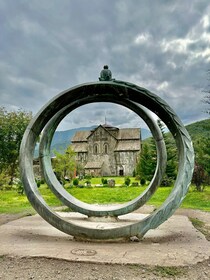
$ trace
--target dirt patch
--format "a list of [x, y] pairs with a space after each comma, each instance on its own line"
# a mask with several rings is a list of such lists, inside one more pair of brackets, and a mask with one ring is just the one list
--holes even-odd
[[27, 212], [26, 213], [10, 214], [0, 214], [0, 226], [7, 223], [21, 218], [27, 216], [31, 216], [32, 214]]
[[210, 275], [210, 260], [191, 266], [179, 268], [180, 267], [169, 267], [134, 265], [101, 264], [69, 262], [65, 260], [61, 260], [42, 258], [19, 258], [15, 257], [13, 258], [4, 256], [0, 258], [0, 279], [4, 280], [8, 279], [13, 280], [22, 279], [20, 280], [39, 279], [48, 279], [53, 280], [61, 279], [72, 280], [76, 279], [85, 280], [129, 280], [146, 279], [150, 280], [169, 279], [190, 279], [194, 280], [199, 279], [209, 279]]

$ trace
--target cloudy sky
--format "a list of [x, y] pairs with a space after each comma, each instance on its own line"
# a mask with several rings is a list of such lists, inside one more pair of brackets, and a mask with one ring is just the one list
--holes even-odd
[[[175, 111], [185, 125], [209, 117], [204, 112], [205, 106], [201, 101], [204, 95], [203, 91], [207, 86], [207, 71], [210, 67], [210, 0], [204, 0], [110, 0], [21, 0], [0, 0], [0, 105], [9, 110], [21, 109], [35, 113], [47, 102], [61, 91], [82, 83], [97, 81], [101, 70], [104, 64], [108, 64], [113, 74], [114, 78], [131, 82], [146, 88], [163, 98]], [[106, 122], [120, 127], [125, 126], [135, 127], [139, 126], [140, 120], [134, 113], [123, 107], [112, 104], [95, 103], [86, 105], [77, 109], [63, 120], [59, 128], [62, 130], [102, 123]]]

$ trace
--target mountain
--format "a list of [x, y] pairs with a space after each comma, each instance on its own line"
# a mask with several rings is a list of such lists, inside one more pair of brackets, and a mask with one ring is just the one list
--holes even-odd
[[[210, 136], [210, 119], [206, 119], [201, 121], [195, 122], [193, 123], [185, 126], [188, 132], [191, 137], [192, 141], [194, 142], [199, 139], [202, 138], [209, 138]], [[172, 137], [169, 131], [168, 133], [167, 131], [166, 135], [169, 134], [171, 138]], [[147, 138], [146, 141], [147, 143], [149, 140], [149, 138]]]
[[72, 138], [76, 132], [77, 131], [91, 130], [95, 128], [97, 126], [92, 126], [90, 127], [82, 127], [68, 130], [64, 131], [56, 131], [53, 137], [51, 145], [51, 151], [57, 150], [59, 153], [63, 153], [69, 145], [71, 141]]
[[147, 129], [141, 128], [141, 136], [142, 140], [144, 140], [149, 137], [151, 137], [152, 134], [151, 133], [149, 129]]
[[204, 119], [206, 120], [199, 121], [186, 126], [186, 128], [190, 135], [193, 141], [199, 138], [206, 138], [210, 136], [210, 119]]

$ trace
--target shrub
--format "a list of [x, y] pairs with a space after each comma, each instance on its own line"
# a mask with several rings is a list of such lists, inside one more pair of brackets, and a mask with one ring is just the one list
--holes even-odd
[[3, 190], [9, 187], [9, 179], [8, 175], [5, 175], [7, 174], [3, 172], [1, 173], [0, 174], [0, 190]]
[[131, 179], [129, 177], [125, 177], [124, 184], [127, 186], [131, 185], [130, 184]]
[[19, 178], [15, 178], [14, 181], [14, 185], [16, 189], [19, 194], [24, 194], [24, 187], [21, 180]]
[[74, 186], [78, 186], [79, 184], [79, 179], [78, 178], [74, 178], [73, 180], [73, 184]]
[[135, 179], [136, 181], [140, 180], [140, 175], [136, 175]]
[[137, 182], [132, 182], [132, 184], [130, 185], [135, 186], [139, 186], [139, 183]]
[[88, 174], [84, 176], [85, 179], [90, 180], [92, 179], [92, 176], [89, 174]]
[[141, 186], [142, 185], [145, 185], [146, 183], [145, 177], [144, 179], [143, 177], [140, 181]]
[[91, 186], [91, 181], [90, 180], [86, 180], [85, 184], [87, 185], [85, 186]]
[[173, 179], [166, 176], [165, 175], [161, 183], [162, 188], [163, 187], [170, 187], [174, 182], [174, 180]]
[[103, 185], [106, 185], [107, 183], [107, 179], [103, 178], [101, 178], [101, 181]]
[[43, 184], [45, 183], [44, 179], [42, 178], [36, 178], [35, 181], [36, 179], [36, 183], [38, 188]]

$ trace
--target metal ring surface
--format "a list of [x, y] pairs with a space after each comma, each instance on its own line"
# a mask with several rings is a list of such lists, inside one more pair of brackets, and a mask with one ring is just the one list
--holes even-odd
[[137, 113], [147, 124], [151, 131], [156, 144], [157, 152], [157, 163], [155, 172], [153, 178], [145, 191], [131, 201], [117, 206], [98, 206], [85, 203], [77, 199], [66, 191], [57, 179], [52, 169], [50, 153], [50, 147], [53, 135], [60, 121], [70, 112], [74, 109], [88, 103], [90, 97], [86, 97], [81, 100], [71, 103], [66, 106], [54, 115], [54, 116], [47, 124], [42, 132], [42, 136], [40, 142], [40, 156], [42, 171], [47, 184], [56, 196], [67, 206], [73, 210], [90, 216], [117, 216], [129, 213], [139, 208], [147, 202], [154, 193], [161, 182], [165, 169], [167, 161], [166, 149], [162, 133], [157, 123], [153, 118], [151, 112], [142, 106], [134, 103], [128, 100], [126, 102], [126, 106]]
[[[121, 237], [142, 236], [150, 229], [155, 228], [169, 218], [179, 206], [186, 195], [192, 176], [194, 164], [194, 154], [191, 140], [189, 135], [185, 128], [175, 113], [168, 104], [156, 95], [145, 89], [123, 81], [113, 81], [111, 82], [102, 82], [85, 84], [72, 88], [61, 93], [54, 98], [45, 105], [32, 120], [27, 128], [22, 141], [20, 151], [20, 166], [22, 179], [27, 197], [32, 205], [43, 218], [55, 227], [64, 232], [73, 236], [97, 239], [112, 239]], [[33, 172], [33, 155], [37, 138], [50, 119], [54, 116], [55, 112], [61, 110], [65, 105], [81, 99], [88, 96], [96, 102], [114, 102], [118, 104], [125, 104], [129, 100], [146, 107], [157, 115], [167, 126], [176, 140], [179, 156], [179, 166], [177, 178], [173, 189], [163, 204], [155, 211], [142, 220], [131, 225], [123, 226], [110, 229], [96, 229], [81, 227], [63, 219], [48, 206], [42, 197], [37, 188]]]

